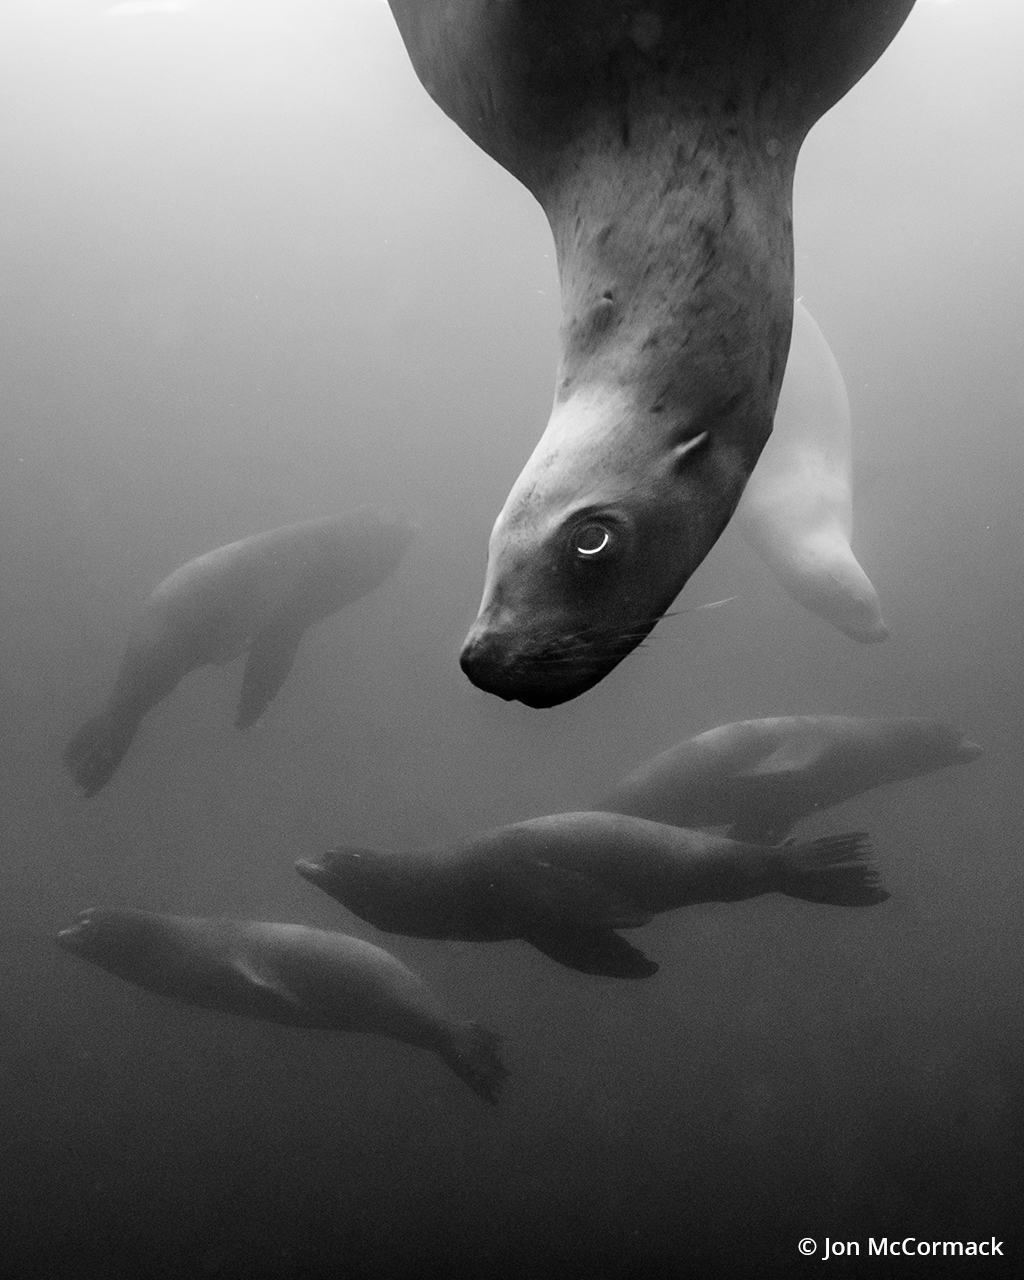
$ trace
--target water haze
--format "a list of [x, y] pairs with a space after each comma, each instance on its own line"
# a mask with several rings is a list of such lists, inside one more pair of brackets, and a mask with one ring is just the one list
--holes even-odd
[[[855, 426], [855, 550], [882, 598], [891, 639], [860, 647], [795, 605], [729, 529], [649, 641], [584, 698], [542, 713], [481, 694], [459, 672], [456, 652], [478, 605], [490, 525], [548, 417], [557, 350], [558, 288], [549, 229], [535, 200], [435, 108], [414, 76], [387, 6], [374, 0], [228, 0], [114, 5], [68, 0], [7, 0], [0, 9], [0, 782], [4, 838], [0, 986], [0, 1272], [19, 1277], [595, 1277], [789, 1275], [804, 1266], [797, 1241], [1000, 1240], [1020, 1267], [1024, 1145], [1022, 605], [1024, 354], [1024, 9], [1017, 0], [921, 1], [883, 59], [812, 132], [799, 163], [796, 202], [797, 289], [827, 335], [848, 383]], [[379, 935], [297, 877], [292, 864], [338, 843], [422, 848], [532, 815], [586, 807], [627, 770], [681, 738], [730, 720], [803, 712], [935, 716], [984, 745], [981, 761], [863, 796], [804, 825], [802, 833], [868, 829], [892, 900], [868, 911], [840, 911], [775, 897], [660, 916], [636, 936], [661, 971], [636, 984], [563, 970], [525, 945], [432, 942]], [[63, 743], [109, 692], [130, 623], [154, 584], [184, 561], [235, 538], [370, 502], [390, 506], [421, 529], [395, 577], [306, 636], [289, 681], [253, 730], [233, 730], [239, 667], [203, 668], [151, 713], [109, 787], [80, 800], [60, 764]], [[57, 949], [54, 932], [92, 904], [310, 923], [380, 942], [425, 978], [453, 1011], [499, 1030], [510, 1075], [502, 1104], [491, 1111], [430, 1055], [383, 1039], [317, 1037], [163, 1002]], [[955, 1261], [918, 1259], [914, 1274], [954, 1274]]]

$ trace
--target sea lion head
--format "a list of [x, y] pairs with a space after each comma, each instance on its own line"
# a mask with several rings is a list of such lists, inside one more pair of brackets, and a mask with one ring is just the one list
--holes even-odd
[[561, 351], [553, 418], [494, 526], [482, 607], [461, 652], [462, 669], [479, 688], [539, 708], [561, 703], [592, 687], [648, 633], [723, 529], [768, 436], [784, 368], [792, 313], [792, 176], [806, 130], [875, 62], [911, 9], [914, 0], [864, 0], [840, 5], [811, 0], [571, 0], [389, 0], [414, 65], [427, 91], [460, 127], [537, 197], [553, 230], [562, 302]]
[[404, 896], [408, 877], [404, 874], [397, 858], [379, 851], [358, 847], [343, 846], [326, 852], [319, 860], [301, 859], [295, 863], [297, 872], [362, 919], [386, 930], [392, 922], [392, 905]]
[[954, 727], [933, 719], [914, 717], [901, 717], [890, 722], [893, 741], [892, 759], [901, 777], [913, 777], [953, 764], [969, 763], [984, 754], [984, 748]]
[[555, 706], [591, 689], [651, 631], [724, 529], [771, 424], [757, 397], [742, 392], [705, 395], [687, 407], [653, 401], [644, 408], [619, 391], [577, 393], [556, 407], [548, 428], [499, 515], [490, 538], [488, 568], [480, 610], [464, 644], [459, 662], [470, 680], [483, 690], [539, 708]]
[[157, 965], [166, 941], [165, 931], [159, 927], [160, 919], [148, 912], [113, 908], [89, 908], [80, 912], [73, 923], [58, 932], [56, 939], [61, 947], [116, 973], [137, 972], [149, 963]]

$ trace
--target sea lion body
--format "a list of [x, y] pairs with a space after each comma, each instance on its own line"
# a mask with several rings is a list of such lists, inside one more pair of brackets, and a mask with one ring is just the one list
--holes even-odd
[[983, 749], [958, 731], [935, 720], [920, 718], [865, 718], [831, 715], [806, 715], [747, 720], [719, 726], [680, 743], [648, 761], [617, 784], [601, 801], [601, 809], [688, 827], [727, 824], [739, 839], [780, 840], [798, 820], [877, 786], [906, 779], [977, 758]]
[[794, 599], [854, 639], [871, 643], [888, 637], [877, 593], [852, 551], [852, 483], [850, 407], [842, 375], [824, 335], [800, 300], [795, 305], [792, 339], [772, 432], [737, 506], [735, 521], [742, 534], [760, 553], [780, 583]]
[[614, 930], [641, 927], [655, 914], [702, 902], [735, 901], [772, 892], [841, 905], [873, 905], [889, 896], [878, 887], [867, 839], [858, 832], [801, 845], [772, 848], [611, 813], [554, 814], [498, 828], [460, 844], [424, 853], [400, 854], [341, 847], [317, 862], [305, 859], [296, 864], [300, 874], [382, 931], [483, 942], [521, 938], [562, 963], [585, 972], [621, 977], [648, 977], [658, 966], [618, 936]]
[[504, 1073], [497, 1051], [497, 1038], [475, 1024], [456, 1022], [419, 978], [386, 951], [359, 939], [302, 925], [172, 916], [118, 909], [88, 909], [57, 936], [61, 945], [123, 978], [160, 995], [202, 1007], [301, 1028], [382, 1036], [432, 1051], [477, 1092], [494, 1103]]
[[770, 432], [786, 360], [793, 310], [791, 179], [807, 129], [879, 58], [913, 6], [908, 0], [565, 0], [390, 0], [416, 72], [432, 97], [467, 134], [530, 189], [549, 218], [557, 252], [562, 298], [561, 352], [550, 421], [494, 524], [481, 608], [462, 650], [461, 663], [471, 681], [489, 692], [544, 708], [573, 698], [600, 681], [654, 626], [725, 527]]
[[247, 652], [236, 726], [246, 728], [258, 719], [287, 678], [303, 635], [310, 627], [380, 585], [396, 569], [414, 532], [406, 522], [369, 507], [343, 516], [325, 518], [279, 528], [220, 547], [179, 567], [155, 588], [132, 629], [114, 687], [104, 711], [84, 724], [67, 745], [63, 760], [84, 795], [93, 795], [110, 780], [146, 713], [169, 695], [186, 674], [207, 664], [224, 664]]

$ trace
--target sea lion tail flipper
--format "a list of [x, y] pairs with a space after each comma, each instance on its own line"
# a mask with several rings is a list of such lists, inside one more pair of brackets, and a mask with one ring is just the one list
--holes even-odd
[[611, 930], [581, 930], [577, 931], [532, 931], [524, 940], [549, 957], [570, 968], [592, 975], [634, 979], [651, 977], [660, 966]]
[[455, 1025], [449, 1042], [439, 1053], [443, 1061], [475, 1092], [494, 1106], [498, 1101], [503, 1080], [508, 1074], [500, 1055], [501, 1040], [498, 1034], [476, 1023], [463, 1023]]
[[879, 875], [873, 849], [866, 833], [853, 832], [830, 836], [781, 848], [778, 852], [782, 865], [782, 880], [778, 891], [803, 900], [842, 906], [870, 906], [886, 901], [890, 895], [879, 883]]
[[298, 647], [306, 627], [297, 628], [291, 620], [278, 618], [257, 633], [250, 646], [243, 674], [242, 685], [235, 727], [241, 729], [249, 727], [259, 719], [286, 679], [292, 667]]
[[71, 738], [64, 750], [62, 760], [84, 797], [91, 797], [104, 787], [113, 775], [128, 749], [135, 734], [138, 722], [119, 720], [107, 710], [86, 721]]

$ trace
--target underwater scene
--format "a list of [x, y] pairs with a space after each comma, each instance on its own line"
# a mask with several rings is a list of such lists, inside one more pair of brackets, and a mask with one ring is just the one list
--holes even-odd
[[671, 1280], [719, 1276], [1024, 1274], [1024, 593], [1024, 4], [1001, 0], [82, 0], [5, 0], [0, 6], [0, 952], [0, 1277], [15, 1279]]

